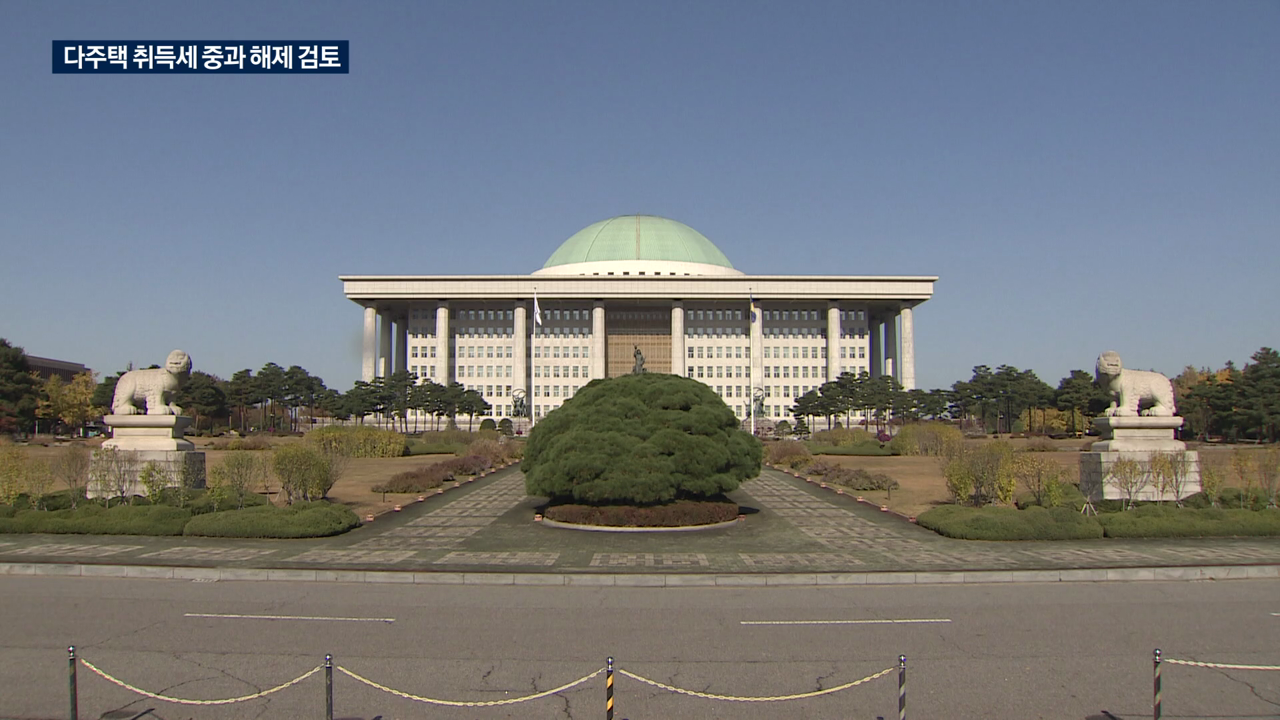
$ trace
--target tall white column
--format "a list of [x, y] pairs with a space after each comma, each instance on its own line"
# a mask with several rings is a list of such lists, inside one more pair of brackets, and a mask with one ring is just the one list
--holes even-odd
[[829, 302], [827, 312], [827, 341], [826, 345], [827, 363], [827, 381], [834, 381], [839, 375], [839, 351], [841, 323], [839, 305], [835, 302]]
[[512, 382], [513, 391], [518, 390], [524, 391], [526, 395], [526, 403], [529, 399], [528, 394], [529, 389], [528, 380], [528, 353], [529, 341], [527, 323], [527, 310], [526, 305], [522, 300], [514, 305], [513, 326], [513, 373]]
[[883, 373], [899, 380], [897, 361], [898, 355], [897, 332], [897, 317], [894, 313], [884, 321], [884, 362]]
[[672, 375], [685, 376], [687, 360], [685, 347], [684, 310], [682, 301], [676, 300], [672, 302], [671, 315], [671, 371]]
[[389, 375], [391, 371], [392, 345], [392, 316], [390, 310], [381, 310], [379, 314], [379, 352], [377, 368], [377, 376], [384, 377]]
[[901, 344], [902, 350], [900, 364], [901, 382], [905, 390], [911, 390], [916, 388], [915, 371], [914, 344], [913, 332], [914, 334], [913, 312], [911, 307], [903, 307], [900, 312], [901, 324]]
[[881, 321], [867, 312], [869, 341], [868, 356], [869, 363], [868, 370], [870, 377], [875, 378], [882, 374], [881, 340], [880, 335], [882, 328]]
[[408, 314], [398, 317], [395, 321], [395, 330], [394, 371], [399, 372], [408, 371], [408, 349], [407, 345], [408, 337]]
[[763, 390], [766, 382], [763, 376], [764, 370], [763, 345], [763, 314], [760, 300], [756, 299], [749, 308], [751, 320], [750, 327], [750, 352], [751, 356], [750, 369], [751, 382], [750, 386], [751, 398], [750, 402], [754, 405], [754, 394], [757, 388]]
[[436, 362], [438, 369], [439, 384], [446, 385], [454, 379], [451, 369], [451, 335], [449, 315], [449, 305], [447, 301], [442, 301], [437, 305], [436, 314], [436, 333], [437, 353]]
[[592, 333], [591, 346], [592, 356], [590, 365], [592, 379], [605, 379], [607, 369], [606, 320], [604, 302], [600, 300], [596, 300], [593, 305], [592, 312]]
[[377, 365], [377, 309], [373, 306], [365, 306], [363, 315], [362, 372], [361, 378], [365, 382], [371, 382], [376, 375]]

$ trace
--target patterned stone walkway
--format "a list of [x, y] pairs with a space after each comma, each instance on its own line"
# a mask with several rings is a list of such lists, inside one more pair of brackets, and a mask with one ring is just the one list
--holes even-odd
[[224, 539], [30, 535], [0, 537], [0, 562], [120, 564], [208, 567], [404, 570], [420, 572], [687, 573], [827, 573], [905, 571], [1022, 570], [1280, 563], [1280, 543], [1273, 539], [1151, 540], [1103, 540], [1060, 542], [971, 542], [946, 539], [885, 512], [769, 469], [731, 495], [745, 510], [748, 519], [729, 528], [695, 532], [627, 534], [556, 530], [531, 521], [541, 499], [524, 495], [523, 476], [513, 467], [413, 505], [340, 537], [305, 540], [228, 540]]

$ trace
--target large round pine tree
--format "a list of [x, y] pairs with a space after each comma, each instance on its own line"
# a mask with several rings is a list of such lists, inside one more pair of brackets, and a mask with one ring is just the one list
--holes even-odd
[[657, 504], [679, 499], [706, 497], [736, 489], [741, 482], [759, 474], [763, 448], [755, 438], [739, 428], [739, 421], [718, 395], [703, 383], [676, 375], [634, 374], [590, 383], [562, 406], [550, 414], [533, 429], [521, 465], [529, 494], [592, 504]]

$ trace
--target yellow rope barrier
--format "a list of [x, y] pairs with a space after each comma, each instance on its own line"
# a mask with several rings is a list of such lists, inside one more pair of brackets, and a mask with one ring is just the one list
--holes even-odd
[[1273, 671], [1280, 671], [1280, 666], [1252, 665], [1213, 663], [1196, 661], [1163, 658], [1162, 662], [1172, 664], [1215, 669], [1252, 670]]
[[575, 687], [592, 679], [604, 672], [603, 668], [599, 669], [588, 675], [556, 688], [523, 697], [489, 701], [457, 701], [438, 699], [415, 695], [388, 687], [363, 677], [341, 666], [335, 666], [337, 670], [357, 681], [368, 686], [405, 699], [430, 704], [454, 707], [490, 707], [514, 704], [539, 699], [553, 695]]
[[617, 670], [621, 674], [645, 684], [675, 693], [695, 697], [714, 700], [740, 702], [776, 702], [810, 698], [842, 691], [877, 679], [886, 675], [897, 668], [889, 668], [861, 679], [826, 689], [790, 695], [772, 696], [735, 696], [706, 693], [675, 687], [637, 675], [626, 670]]
[[89, 670], [110, 682], [140, 695], [157, 700], [184, 705], [199, 705], [204, 706], [229, 704], [257, 699], [285, 689], [301, 682], [322, 670], [324, 666], [318, 666], [300, 676], [280, 685], [254, 694], [231, 698], [215, 700], [200, 700], [176, 698], [148, 692], [112, 676], [98, 668], [81, 657], [80, 662]]

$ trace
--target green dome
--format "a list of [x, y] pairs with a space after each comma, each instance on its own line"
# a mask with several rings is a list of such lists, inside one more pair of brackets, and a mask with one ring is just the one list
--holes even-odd
[[562, 243], [544, 265], [543, 269], [578, 263], [639, 260], [645, 261], [695, 263], [733, 269], [731, 262], [713, 243], [700, 233], [684, 224], [670, 219], [649, 215], [624, 215], [595, 223], [581, 230]]

